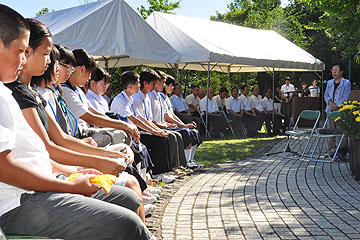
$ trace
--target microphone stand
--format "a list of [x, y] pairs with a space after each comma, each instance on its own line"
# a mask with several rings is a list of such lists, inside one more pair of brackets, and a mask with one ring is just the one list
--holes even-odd
[[[269, 152], [264, 154], [265, 156], [269, 156], [277, 154], [279, 154], [287, 152], [291, 153], [298, 156], [300, 155], [299, 153], [292, 150], [291, 151], [290, 144], [289, 144], [285, 150], [286, 151], [271, 152], [270, 154]], [[287, 111], [285, 115], [285, 123], [287, 120], [287, 131], [291, 130], [290, 129], [290, 107], [292, 103], [292, 100], [289, 100], [287, 104]], [[297, 91], [292, 91], [287, 93], [292, 93], [296, 94]], [[289, 140], [290, 136], [291, 135], [287, 134], [287, 141]], [[287, 96], [288, 99], [291, 97]], [[273, 110], [274, 112], [274, 109]]]

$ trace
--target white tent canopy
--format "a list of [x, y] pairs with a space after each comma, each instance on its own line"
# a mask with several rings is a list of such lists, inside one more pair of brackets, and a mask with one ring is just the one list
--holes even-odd
[[207, 71], [210, 62], [210, 70], [222, 72], [256, 72], [273, 70], [278, 71], [322, 71], [325, 67], [324, 63], [314, 57], [302, 49], [278, 34], [274, 31], [253, 29], [219, 22], [163, 13], [158, 12], [154, 12], [149, 17], [147, 21], [166, 41], [180, 53], [180, 69]]
[[[63, 44], [71, 49], [82, 48], [87, 50], [98, 59], [105, 55], [108, 60], [108, 67], [119, 66], [152, 65], [155, 63], [174, 63], [179, 61], [179, 54], [157, 33], [153, 29], [141, 16], [138, 12], [133, 9], [123, 0], [107, 0], [78, 6], [46, 14], [39, 17], [37, 19], [44, 22], [49, 28], [53, 35], [54, 43]], [[103, 61], [100, 65], [104, 65]]]

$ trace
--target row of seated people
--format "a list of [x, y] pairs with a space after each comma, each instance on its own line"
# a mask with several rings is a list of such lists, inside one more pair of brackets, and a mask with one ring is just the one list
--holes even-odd
[[[0, 159], [2, 166], [0, 173], [0, 225], [6, 234], [37, 235], [54, 238], [73, 239], [155, 239], [146, 227], [144, 203], [147, 196], [154, 201], [161, 188], [150, 187], [147, 183], [154, 184], [153, 180], [146, 179], [148, 169], [159, 170], [157, 164], [168, 166], [160, 170], [192, 171], [181, 166], [193, 168], [198, 167], [192, 160], [196, 148], [201, 142], [194, 123], [185, 124], [175, 117], [171, 120], [161, 121], [168, 117], [163, 108], [152, 111], [153, 103], [148, 95], [157, 85], [159, 93], [168, 75], [148, 69], [139, 75], [131, 72], [123, 73], [122, 80], [128, 102], [123, 104], [126, 115], [120, 111], [103, 113], [100, 108], [94, 107], [80, 88], [89, 84], [93, 93], [99, 88], [106, 88], [108, 77], [105, 71], [97, 67], [93, 57], [83, 49], [71, 50], [61, 45], [53, 45], [51, 33], [45, 24], [37, 20], [24, 18], [6, 5], [0, 5], [0, 24], [2, 28], [0, 36]], [[150, 149], [139, 141], [145, 136], [150, 136], [148, 141]], [[131, 95], [139, 91], [139, 82], [142, 88], [131, 106]], [[150, 145], [159, 138], [157, 146]], [[170, 101], [166, 100], [158, 103], [164, 105]], [[144, 133], [140, 134], [137, 125]], [[135, 155], [132, 163], [131, 154]], [[168, 108], [167, 114], [172, 115]], [[160, 118], [159, 123], [155, 118]]]
[[[249, 88], [246, 84], [241, 86], [241, 95], [238, 96], [239, 90], [236, 86], [231, 89], [231, 96], [227, 98], [228, 92], [227, 88], [221, 88], [218, 95], [214, 96], [214, 89], [210, 87], [208, 90], [208, 95], [201, 99], [198, 97], [199, 91], [199, 86], [195, 85], [192, 88], [192, 93], [188, 95], [184, 100], [181, 95], [181, 85], [175, 85], [174, 95], [170, 99], [176, 115], [185, 122], [190, 118], [203, 118], [205, 123], [205, 115], [208, 111], [208, 120], [212, 125], [212, 135], [217, 136], [226, 131], [228, 127], [228, 122], [231, 122], [234, 133], [238, 136], [246, 136], [250, 137], [255, 135], [261, 128], [264, 122], [269, 135], [277, 135], [281, 134], [280, 130], [285, 131], [285, 124], [283, 124], [283, 116], [275, 110], [273, 110], [273, 106], [272, 93], [271, 89], [266, 89], [264, 99], [259, 94], [259, 90], [258, 86], [252, 87], [252, 95], [249, 97]], [[272, 116], [274, 111], [274, 121]], [[231, 121], [227, 121], [229, 118]]]

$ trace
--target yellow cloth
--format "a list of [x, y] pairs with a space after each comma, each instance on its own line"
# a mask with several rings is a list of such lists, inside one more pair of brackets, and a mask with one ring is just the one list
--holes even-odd
[[[116, 176], [108, 174], [104, 174], [102, 175], [96, 175], [95, 178], [91, 179], [90, 180], [89, 182], [93, 184], [103, 188], [107, 195], [110, 191], [112, 186], [115, 182], [116, 180]], [[80, 176], [82, 176], [85, 174], [83, 173], [74, 173], [76, 174], [72, 174], [65, 180], [69, 181], [73, 180]]]

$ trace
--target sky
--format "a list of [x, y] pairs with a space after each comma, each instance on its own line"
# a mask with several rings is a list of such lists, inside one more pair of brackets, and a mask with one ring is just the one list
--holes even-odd
[[[8, 6], [12, 8], [17, 11], [25, 17], [34, 17], [37, 12], [44, 8], [47, 8], [51, 10], [59, 10], [76, 6], [83, 4], [84, 0], [21, 0], [0, 0], [0, 3]], [[223, 13], [227, 11], [227, 6], [232, 0], [182, 0], [181, 3], [180, 8], [174, 11], [176, 14], [186, 16], [207, 19], [211, 16], [216, 14], [216, 11]], [[129, 5], [135, 9], [136, 9], [142, 5], [148, 7], [147, 0], [125, 0]], [[283, 5], [288, 2], [288, 0], [282, 0]], [[174, 2], [176, 0], [170, 0], [170, 2]]]

